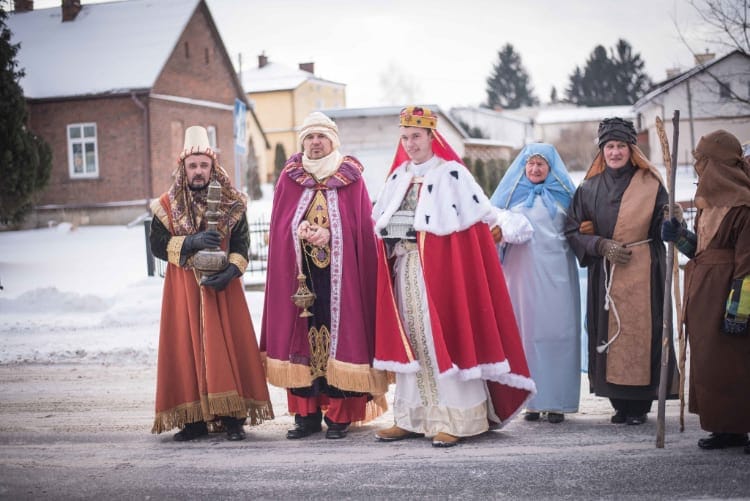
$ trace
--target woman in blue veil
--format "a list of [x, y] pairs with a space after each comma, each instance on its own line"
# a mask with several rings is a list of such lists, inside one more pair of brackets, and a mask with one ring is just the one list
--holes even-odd
[[558, 423], [564, 421], [564, 414], [578, 411], [580, 393], [581, 319], [578, 266], [563, 232], [564, 224], [575, 187], [559, 154], [551, 144], [533, 143], [525, 146], [513, 162], [491, 197], [492, 205], [525, 216], [534, 230], [530, 239], [522, 243], [510, 243], [515, 239], [503, 228], [502, 258], [504, 271], [532, 377], [537, 385], [537, 393], [527, 404], [525, 420], [536, 421], [545, 413], [549, 422]]

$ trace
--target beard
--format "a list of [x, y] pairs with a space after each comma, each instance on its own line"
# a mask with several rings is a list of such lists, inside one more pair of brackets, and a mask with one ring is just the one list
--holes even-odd
[[207, 179], [199, 178], [194, 178], [192, 181], [188, 182], [188, 188], [192, 191], [198, 191], [205, 190], [209, 183]]

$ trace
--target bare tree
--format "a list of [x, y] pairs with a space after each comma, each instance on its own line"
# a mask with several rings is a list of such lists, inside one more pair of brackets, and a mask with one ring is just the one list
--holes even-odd
[[[748, 32], [748, 23], [750, 0], [688, 0], [690, 4], [706, 24], [707, 30], [705, 42], [731, 50], [738, 50], [745, 54], [750, 56], [750, 38]], [[680, 32], [681, 39], [685, 40]]]
[[[688, 2], [704, 23], [701, 37], [699, 41], [703, 44], [730, 51], [738, 51], [746, 56], [750, 57], [750, 26], [749, 22], [750, 14], [750, 0], [688, 0]], [[750, 97], [743, 95], [725, 84], [718, 76], [711, 72], [709, 67], [705, 73], [717, 84], [720, 91], [726, 93], [728, 99], [750, 106]], [[675, 20], [677, 32], [681, 40], [698, 61], [701, 55], [688, 40], [684, 32]], [[750, 80], [750, 72], [743, 72], [739, 77], [741, 82]]]
[[392, 60], [388, 65], [385, 70], [380, 73], [379, 80], [381, 91], [381, 102], [385, 105], [401, 105], [416, 102], [421, 93], [421, 89], [417, 80]]

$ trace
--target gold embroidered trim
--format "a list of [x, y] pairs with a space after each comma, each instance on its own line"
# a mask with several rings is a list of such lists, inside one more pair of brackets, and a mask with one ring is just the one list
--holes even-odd
[[176, 265], [180, 267], [181, 250], [186, 236], [174, 236], [170, 238], [167, 246], [167, 250], [168, 262]]
[[228, 262], [237, 266], [240, 272], [244, 274], [247, 268], [248, 264], [248, 260], [238, 253], [230, 253], [228, 258]]
[[326, 372], [326, 377], [329, 384], [346, 391], [353, 391], [375, 395], [384, 395], [388, 389], [388, 378], [386, 372], [375, 369], [365, 364], [355, 364], [344, 362], [337, 360], [329, 360]]
[[322, 376], [326, 376], [326, 369], [328, 361], [331, 341], [331, 336], [327, 327], [324, 325], [318, 329], [314, 327], [309, 328], [308, 339], [310, 347], [310, 367], [311, 377], [314, 379]]

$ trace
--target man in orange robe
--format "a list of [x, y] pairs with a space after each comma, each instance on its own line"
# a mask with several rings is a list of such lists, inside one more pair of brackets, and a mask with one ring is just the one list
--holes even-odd
[[[163, 293], [157, 377], [156, 414], [152, 432], [159, 433], [177, 427], [182, 429], [173, 436], [175, 441], [188, 441], [208, 434], [208, 424], [222, 424], [229, 440], [245, 439], [243, 427], [248, 416], [252, 426], [274, 416], [241, 278], [246, 268], [249, 239], [245, 196], [233, 187], [226, 173], [217, 162], [204, 127], [194, 126], [186, 129], [184, 149], [180, 156], [174, 183], [151, 207], [154, 214], [150, 237], [152, 251], [155, 256], [168, 261]], [[223, 270], [204, 277], [194, 266], [193, 259], [199, 250], [217, 248], [228, 252], [228, 264]], [[207, 195], [209, 182], [216, 180], [222, 188], [217, 230], [207, 230]]]

